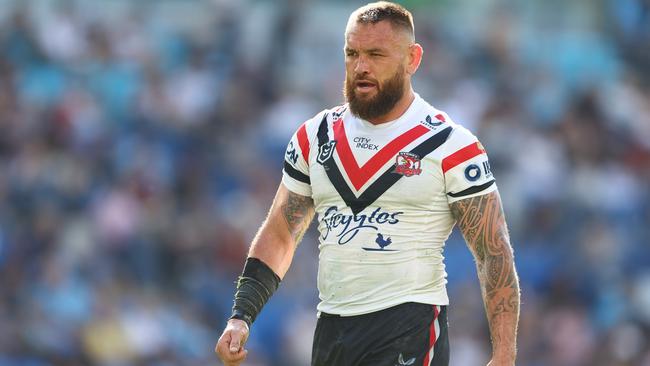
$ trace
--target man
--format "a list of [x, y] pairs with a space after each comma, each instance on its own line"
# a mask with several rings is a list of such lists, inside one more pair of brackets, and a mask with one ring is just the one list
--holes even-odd
[[419, 97], [411, 88], [411, 78], [419, 66], [423, 51], [415, 41], [411, 14], [399, 5], [386, 2], [367, 4], [351, 15], [345, 32], [346, 105], [321, 112], [298, 129], [287, 148], [282, 181], [267, 218], [253, 241], [236, 293], [233, 315], [214, 349], [226, 366], [239, 365], [246, 356], [245, 344], [250, 326], [289, 268], [296, 247], [316, 212], [320, 234], [318, 286], [321, 299], [312, 352], [312, 366], [395, 365], [448, 365], [449, 355], [446, 282], [442, 251], [453, 225], [457, 223], [475, 258], [492, 341], [491, 366], [514, 365], [519, 307], [519, 286], [500, 198], [483, 147], [473, 135]]

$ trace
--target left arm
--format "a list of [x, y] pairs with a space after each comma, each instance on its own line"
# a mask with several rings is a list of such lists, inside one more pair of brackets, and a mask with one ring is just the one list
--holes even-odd
[[519, 283], [514, 263], [514, 258], [500, 197], [498, 191], [453, 202], [450, 207], [460, 229], [476, 261], [477, 270], [490, 331], [492, 344], [492, 358], [488, 366], [514, 365], [516, 356], [516, 339], [520, 302], [520, 294]]

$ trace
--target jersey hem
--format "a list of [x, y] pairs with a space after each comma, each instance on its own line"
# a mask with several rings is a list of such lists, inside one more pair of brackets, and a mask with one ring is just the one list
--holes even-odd
[[345, 310], [335, 306], [331, 307], [324, 306], [322, 303], [317, 306], [317, 314], [320, 318], [320, 314], [324, 312], [328, 314], [344, 317], [362, 315], [372, 313], [390, 308], [408, 302], [413, 302], [434, 305], [449, 305], [449, 300], [446, 293], [443, 295], [434, 296], [428, 295], [411, 295], [405, 296], [390, 302], [384, 302], [381, 306], [363, 307], [354, 306], [354, 309], [349, 310]]

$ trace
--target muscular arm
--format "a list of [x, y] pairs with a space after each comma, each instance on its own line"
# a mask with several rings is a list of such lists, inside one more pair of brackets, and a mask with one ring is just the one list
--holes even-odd
[[[278, 277], [283, 278], [291, 263], [296, 248], [314, 215], [313, 202], [310, 198], [292, 193], [281, 183], [268, 215], [254, 239], [248, 256], [259, 259], [275, 273]], [[233, 312], [233, 318], [238, 310], [238, 317], [230, 319], [215, 347], [215, 351], [226, 366], [238, 366], [245, 360], [247, 353], [243, 346], [248, 338], [249, 328], [246, 318], [251, 323], [269, 297], [277, 287], [274, 274], [269, 275], [274, 278], [261, 279], [264, 273], [269, 274], [268, 268], [262, 267], [258, 264], [255, 270], [251, 269], [251, 273], [259, 270], [257, 279], [240, 277]], [[258, 261], [252, 261], [250, 269], [254, 267]], [[244, 276], [249, 264], [248, 260], [244, 270]], [[237, 301], [241, 302], [237, 309]], [[237, 298], [238, 294], [242, 296]]]
[[489, 325], [493, 350], [493, 358], [491, 364], [509, 364], [513, 365], [516, 354], [516, 336], [519, 313], [520, 295], [518, 279], [514, 264], [513, 253], [498, 190], [488, 194], [461, 200], [451, 204], [451, 210], [464, 237], [476, 261], [477, 270]]
[[309, 197], [301, 196], [290, 191], [281, 183], [267, 217], [260, 228], [251, 245], [249, 256], [258, 258], [271, 268], [280, 278], [284, 277], [291, 263], [296, 248], [314, 216], [313, 200]]

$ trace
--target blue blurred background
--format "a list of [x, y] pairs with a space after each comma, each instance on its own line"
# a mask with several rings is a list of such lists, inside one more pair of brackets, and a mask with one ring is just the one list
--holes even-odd
[[[78, 0], [74, 1], [0, 0], [0, 366], [93, 365], [217, 365], [212, 349], [229, 314], [234, 286], [250, 241], [267, 210], [281, 177], [283, 151], [294, 129], [323, 108], [342, 103], [343, 31], [349, 13], [363, 2], [323, 1]], [[414, 86], [423, 97], [475, 132], [488, 150], [506, 207], [523, 291], [518, 365], [599, 366], [650, 365], [650, 0], [541, 1], [452, 0], [418, 1], [402, 1], [415, 15], [417, 38], [426, 52]], [[248, 365], [307, 366], [315, 323], [317, 244], [313, 229], [305, 238], [280, 289], [253, 327]], [[446, 247], [449, 277], [452, 366], [484, 365], [490, 355], [487, 328], [472, 260], [461, 237], [454, 232]]]

